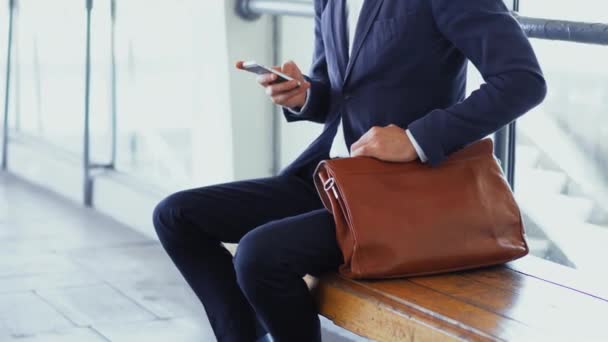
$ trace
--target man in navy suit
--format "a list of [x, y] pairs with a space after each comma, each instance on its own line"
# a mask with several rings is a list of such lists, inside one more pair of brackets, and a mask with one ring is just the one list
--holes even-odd
[[[275, 177], [237, 182], [178, 192], [163, 200], [154, 211], [154, 224], [163, 246], [203, 304], [219, 341], [253, 341], [269, 332], [276, 341], [321, 341], [317, 312], [302, 277], [336, 270], [343, 260], [336, 240], [333, 219], [323, 207], [314, 189], [311, 176], [318, 161], [336, 156], [366, 156], [394, 162], [425, 162], [431, 167], [439, 165], [451, 153], [499, 129], [540, 103], [546, 94], [545, 81], [530, 43], [501, 0], [315, 0], [315, 40], [313, 65], [308, 76], [304, 76], [293, 62], [286, 63], [279, 69], [297, 80], [275, 84], [272, 74], [257, 78], [274, 103], [283, 106], [287, 121], [308, 120], [324, 124], [324, 130], [295, 161]], [[485, 83], [465, 100], [466, 67], [469, 59], [483, 75]], [[223, 246], [224, 242], [240, 244], [235, 259]]]

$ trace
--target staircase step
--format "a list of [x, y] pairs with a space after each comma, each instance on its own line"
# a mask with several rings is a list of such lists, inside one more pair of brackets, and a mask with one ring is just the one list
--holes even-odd
[[565, 195], [558, 195], [558, 206], [563, 208], [568, 212], [572, 214], [576, 217], [582, 222], [586, 222], [590, 219], [593, 208], [593, 202], [587, 198], [581, 197], [576, 197]]
[[568, 134], [564, 128], [560, 127], [552, 114], [547, 112], [541, 107], [536, 108], [532, 114], [523, 116], [517, 130], [528, 142], [541, 151], [541, 159], [538, 166], [543, 166], [545, 160], [550, 159], [552, 163], [551, 167], [556, 167], [567, 174], [570, 182], [577, 184], [580, 188], [580, 194], [588, 194], [584, 197], [592, 198], [597, 206], [608, 212], [608, 189], [606, 185], [606, 172], [593, 160], [593, 156], [583, 152], [582, 148], [572, 136]]
[[608, 231], [599, 226], [586, 223], [570, 223], [562, 226], [561, 231], [557, 232], [561, 228], [554, 228], [555, 232], [550, 234], [556, 237], [560, 236], [559, 240], [552, 240], [564, 253], [577, 269], [588, 271], [596, 272], [601, 269], [605, 268], [605, 262], [608, 258], [608, 251], [606, 247], [608, 244]]
[[562, 172], [546, 170], [517, 167], [515, 180], [516, 184], [515, 191], [538, 192], [548, 194], [558, 194], [562, 192], [566, 186], [568, 179], [566, 175]]
[[516, 165], [526, 168], [532, 168], [536, 167], [539, 161], [541, 153], [538, 148], [528, 145], [517, 145], [516, 156]]
[[578, 269], [596, 271], [605, 267], [604, 263], [608, 258], [608, 231], [605, 227], [587, 223], [581, 220], [572, 209], [578, 205], [580, 198], [570, 198], [559, 194], [559, 198], [548, 196], [534, 198], [518, 196], [518, 200], [525, 214], [542, 230], [547, 237], [568, 259]]
[[543, 258], [547, 253], [550, 247], [550, 241], [546, 239], [528, 237], [527, 240], [528, 245], [530, 250], [530, 253], [535, 256]]
[[518, 201], [529, 213], [538, 212], [565, 220], [569, 221], [586, 222], [590, 219], [593, 208], [593, 202], [588, 199], [580, 197], [573, 197], [561, 194], [553, 194], [545, 192], [527, 191], [516, 189], [516, 197]]

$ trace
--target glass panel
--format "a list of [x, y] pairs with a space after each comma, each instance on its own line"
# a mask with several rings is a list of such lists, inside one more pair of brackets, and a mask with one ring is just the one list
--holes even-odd
[[[280, 41], [278, 45], [280, 61], [291, 59], [297, 64], [304, 73], [308, 74], [312, 60], [314, 40], [314, 20], [311, 18], [289, 17], [283, 17], [279, 20], [280, 36]], [[280, 123], [280, 156], [281, 168], [285, 167], [299, 156], [305, 149], [321, 132], [323, 127], [315, 123], [305, 122], [290, 123], [282, 119], [282, 114], [278, 113], [277, 117]], [[275, 109], [280, 113], [280, 108]]]
[[[533, 254], [558, 263], [582, 270], [596, 271], [602, 268], [607, 256], [608, 234], [608, 133], [608, 88], [606, 81], [608, 73], [605, 62], [608, 58], [608, 47], [535, 40], [534, 45], [548, 82], [549, 92], [544, 104], [519, 120], [518, 127], [516, 175], [516, 194], [523, 210]], [[566, 11], [575, 6], [560, 6], [553, 1], [545, 1], [546, 9], [559, 13], [555, 8]], [[596, 11], [602, 7], [595, 6]]]
[[[193, 73], [195, 64], [192, 44], [194, 37], [192, 10], [193, 1], [166, 2], [152, 2], [141, 0], [132, 0], [117, 2], [116, 51], [117, 55], [119, 136], [118, 143], [118, 168], [153, 183], [168, 188], [180, 187], [189, 183], [192, 177], [192, 135], [195, 130], [192, 126], [195, 99]], [[205, 128], [197, 127], [195, 131], [200, 132]]]
[[6, 61], [6, 55], [8, 27], [8, 7], [5, 3], [1, 3], [0, 6], [0, 161], [2, 157], [1, 141], [2, 140], [4, 108], [5, 94], [5, 83]]
[[84, 46], [84, 4], [82, 0], [59, 0], [48, 2], [29, 0], [19, 1], [18, 19], [16, 23], [15, 47], [16, 67], [14, 96], [20, 131], [47, 140], [54, 144], [75, 153], [81, 153], [82, 142]]
[[[110, 0], [94, 1], [91, 23], [91, 86], [90, 109], [91, 158], [93, 163], [108, 163], [111, 158], [111, 81], [111, 17]], [[84, 6], [84, 1], [80, 0], [79, 5], [83, 17], [85, 13]], [[82, 72], [83, 78], [81, 82], [84, 84], [84, 72]], [[84, 57], [84, 49], [80, 55]], [[84, 87], [82, 92], [84, 97]]]

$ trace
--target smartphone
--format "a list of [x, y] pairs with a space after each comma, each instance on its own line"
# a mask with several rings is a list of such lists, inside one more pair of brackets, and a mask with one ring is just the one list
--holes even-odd
[[[278, 83], [295, 80], [293, 78], [285, 74], [268, 67], [261, 65], [254, 61], [243, 62], [243, 69], [250, 72], [260, 75], [271, 73], [277, 75], [277, 79], [272, 83]], [[300, 85], [298, 81], [298, 86]]]

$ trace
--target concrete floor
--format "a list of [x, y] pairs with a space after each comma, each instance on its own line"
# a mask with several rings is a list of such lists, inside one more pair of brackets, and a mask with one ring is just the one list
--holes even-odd
[[[0, 173], [0, 341], [69, 341], [79, 342], [94, 341], [215, 341], [201, 304], [176, 270], [158, 243], [103, 215], [65, 200], [54, 194], [26, 183], [12, 176]], [[350, 341], [356, 338], [324, 321], [324, 341]]]

